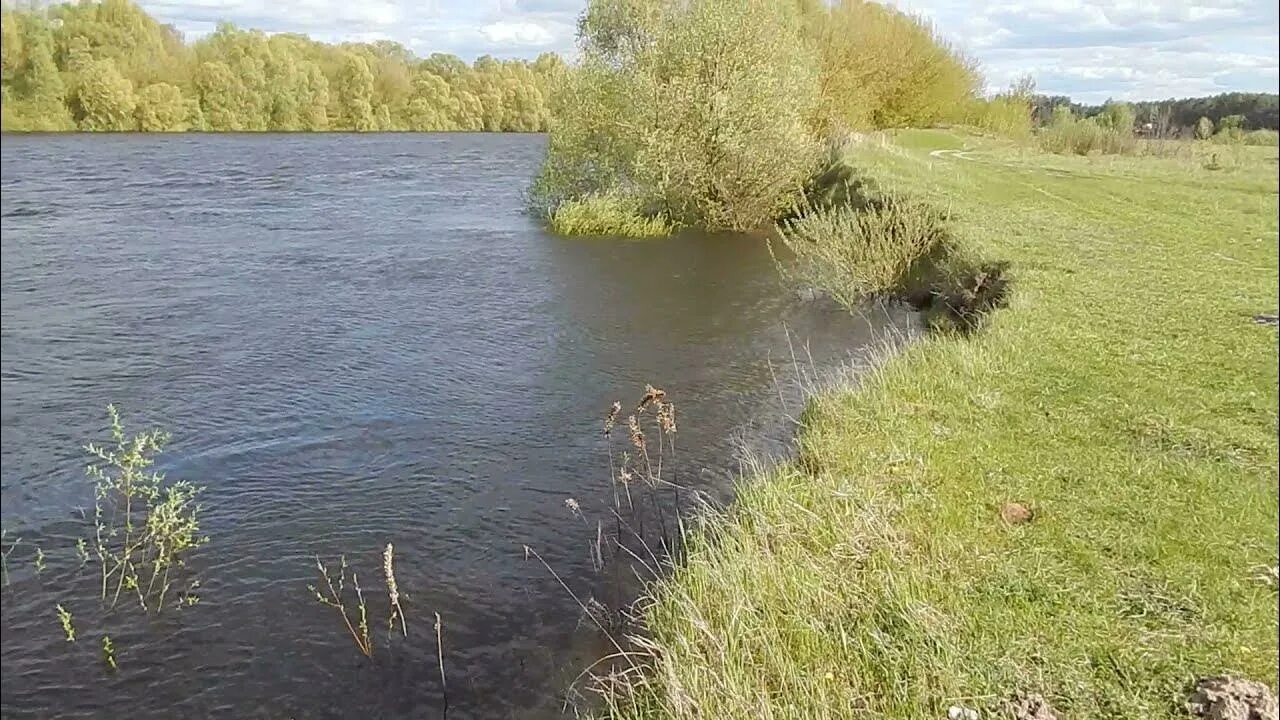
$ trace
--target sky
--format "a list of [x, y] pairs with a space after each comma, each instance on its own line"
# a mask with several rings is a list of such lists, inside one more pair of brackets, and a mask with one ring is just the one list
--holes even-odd
[[[1069, 95], [1081, 102], [1098, 103], [1110, 98], [1132, 100], [1195, 96], [1235, 90], [1276, 92], [1280, 76], [1279, 24], [1276, 0], [1148, 0], [1018, 0], [987, 2], [952, 0], [894, 0], [900, 8], [928, 17], [952, 43], [980, 63], [990, 91], [1001, 89], [1022, 75], [1034, 76], [1039, 92]], [[573, 55], [575, 21], [586, 0], [142, 0], [140, 4], [157, 19], [172, 24], [191, 38], [210, 32], [219, 20], [271, 32], [303, 32], [326, 42], [396, 40], [423, 57], [433, 52], [451, 52], [469, 61], [480, 55], [532, 58], [546, 50]]]

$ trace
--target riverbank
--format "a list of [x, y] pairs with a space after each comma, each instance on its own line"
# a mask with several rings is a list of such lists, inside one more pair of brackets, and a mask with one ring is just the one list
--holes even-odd
[[1192, 148], [1168, 158], [1052, 157], [984, 138], [939, 131], [909, 131], [865, 141], [854, 160], [885, 186], [949, 207], [957, 235], [983, 257], [1010, 261], [1014, 285], [1009, 304], [975, 337], [929, 337], [888, 362], [859, 388], [817, 396], [806, 413], [798, 463], [745, 483], [733, 507], [691, 544], [685, 565], [658, 587], [647, 612], [653, 667], [612, 710], [617, 717], [812, 718], [835, 717], [942, 718], [953, 708], [973, 708], [986, 717], [1051, 717], [1014, 712], [1018, 695], [1042, 695], [1062, 718], [1181, 718], [1188, 686], [1201, 676], [1234, 673], [1273, 684], [1277, 671], [1277, 332], [1254, 316], [1276, 313], [1277, 255], [1276, 148]]

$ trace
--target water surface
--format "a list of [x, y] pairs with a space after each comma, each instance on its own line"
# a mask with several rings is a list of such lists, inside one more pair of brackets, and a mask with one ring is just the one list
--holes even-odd
[[[821, 372], [857, 356], [884, 333], [885, 314], [860, 319], [799, 298], [782, 287], [760, 239], [688, 235], [672, 240], [632, 242], [554, 238], [522, 212], [521, 195], [545, 148], [540, 136], [467, 135], [4, 136], [2, 168], [2, 327], [0, 351], [3, 525], [23, 541], [9, 558], [11, 584], [3, 590], [3, 717], [421, 718], [442, 710], [432, 613], [442, 616], [451, 718], [557, 717], [566, 684], [606, 648], [554, 577], [522, 552], [530, 544], [580, 593], [593, 592], [588, 530], [564, 505], [572, 497], [595, 519], [609, 502], [608, 462], [598, 429], [605, 410], [615, 398], [634, 403], [647, 381], [663, 386], [679, 406], [682, 484], [719, 492], [735, 470], [734, 437], [760, 442], [786, 437], [793, 349], [804, 367]], [[97, 611], [93, 569], [78, 571], [73, 540], [87, 531], [75, 508], [93, 506], [80, 445], [104, 437], [106, 404], [113, 401], [133, 425], [158, 424], [174, 433], [161, 469], [206, 486], [203, 526], [211, 539], [191, 563], [202, 582], [199, 605], [147, 619], [128, 604], [106, 617]], [[313, 556], [346, 556], [378, 594], [381, 546], [394, 541], [410, 634], [370, 663], [359, 657], [333, 611], [316, 604], [305, 587], [316, 579]], [[105, 628], [118, 646], [119, 674], [104, 674], [97, 649]], [[66, 644], [52, 609], [60, 601], [74, 613], [81, 640]], [[46, 573], [35, 575], [30, 559], [37, 543], [49, 557]]]

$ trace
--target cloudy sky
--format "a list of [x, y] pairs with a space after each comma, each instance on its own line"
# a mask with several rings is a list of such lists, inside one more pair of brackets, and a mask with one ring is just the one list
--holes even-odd
[[[1146, 0], [999, 0], [990, 3], [960, 0], [895, 0], [900, 7], [930, 17], [950, 40], [980, 61], [991, 89], [1003, 87], [1017, 77], [1030, 72], [1042, 92], [1068, 95], [1095, 103], [1107, 98], [1142, 99], [1200, 95], [1232, 90], [1277, 92], [1279, 23], [1276, 0]], [[432, 52], [450, 52], [469, 60], [486, 53], [501, 57], [533, 57], [544, 51], [572, 52], [575, 20], [586, 0], [142, 0], [141, 4], [155, 16], [194, 37], [207, 32], [222, 20], [271, 32], [298, 31], [326, 41], [393, 39], [424, 56]]]

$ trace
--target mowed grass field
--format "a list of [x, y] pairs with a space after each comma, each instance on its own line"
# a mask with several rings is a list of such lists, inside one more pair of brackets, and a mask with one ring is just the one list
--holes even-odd
[[[1252, 318], [1277, 311], [1277, 149], [1184, 145], [1170, 157], [1063, 157], [951, 131], [905, 131], [862, 141], [853, 158], [880, 186], [949, 207], [956, 236], [983, 259], [1009, 261], [1014, 284], [1008, 305], [973, 337], [931, 336], [889, 360], [859, 386], [818, 396], [806, 413], [797, 463], [744, 482], [735, 504], [694, 539], [685, 565], [659, 586], [645, 609], [653, 666], [629, 679], [635, 692], [610, 708], [617, 717], [744, 718], [945, 718], [952, 705], [979, 710], [983, 717], [1014, 717], [1017, 694], [1042, 694], [1061, 718], [1185, 718], [1186, 689], [1199, 677], [1230, 672], [1275, 686], [1277, 675], [1277, 330]], [[1009, 523], [1000, 514], [1006, 503], [1020, 503], [1034, 514], [1029, 522]]]

